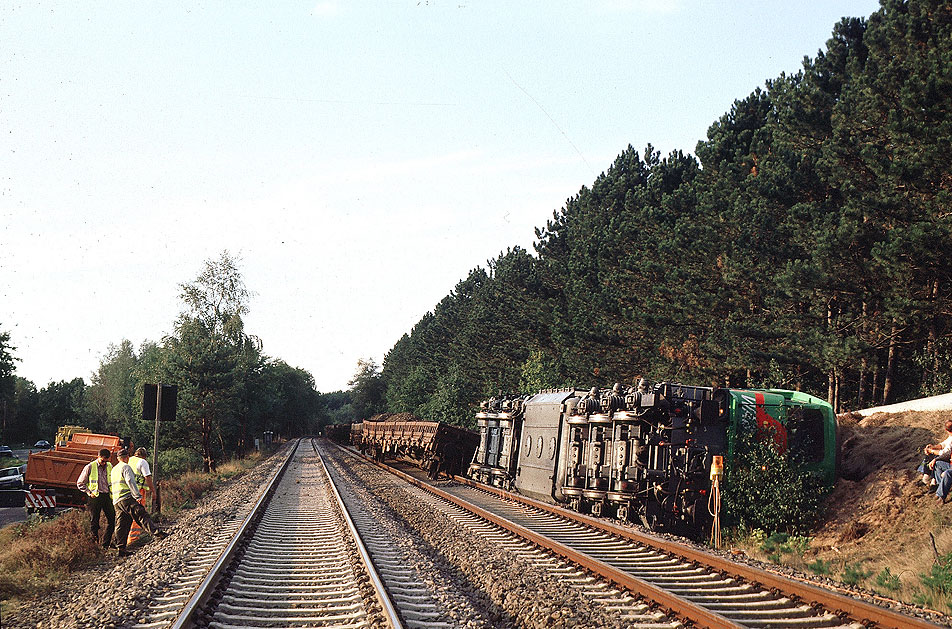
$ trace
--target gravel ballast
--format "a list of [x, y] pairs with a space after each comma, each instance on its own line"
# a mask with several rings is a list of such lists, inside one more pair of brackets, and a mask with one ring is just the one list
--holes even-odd
[[2, 623], [3, 628], [54, 627], [100, 628], [112, 629], [134, 625], [153, 599], [173, 587], [190, 558], [206, 541], [217, 533], [222, 524], [246, 514], [256, 499], [262, 487], [283, 462], [292, 444], [286, 444], [280, 451], [239, 477], [228, 481], [200, 501], [195, 508], [182, 512], [166, 529], [168, 536], [160, 540], [154, 540], [137, 549], [131, 557], [118, 558], [116, 550], [109, 551], [103, 563], [76, 573], [61, 584], [59, 588], [4, 615]]

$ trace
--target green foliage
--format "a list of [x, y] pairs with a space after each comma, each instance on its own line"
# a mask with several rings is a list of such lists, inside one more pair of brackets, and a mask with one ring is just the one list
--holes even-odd
[[757, 528], [751, 530], [749, 537], [751, 545], [756, 547], [763, 548], [766, 544], [768, 539], [768, 535], [764, 530]]
[[359, 420], [351, 400], [351, 391], [337, 391], [335, 392], [322, 394], [318, 396], [318, 404], [321, 428], [325, 425], [351, 423], [355, 422]]
[[84, 418], [85, 398], [86, 386], [82, 378], [75, 378], [70, 381], [51, 382], [48, 386], [39, 391], [37, 397], [37, 407], [38, 413], [36, 431], [37, 439], [44, 438], [52, 442], [59, 426], [73, 424], [81, 424]]
[[806, 470], [797, 462], [778, 452], [771, 439], [758, 439], [756, 435], [744, 434], [736, 439], [734, 460], [727, 467], [723, 495], [723, 507], [726, 520], [744, 528], [778, 531], [764, 542], [774, 548], [797, 548], [808, 545], [809, 538], [785, 536], [789, 533], [807, 532], [822, 514], [823, 499], [828, 491], [820, 475]]
[[528, 393], [534, 393], [546, 389], [558, 388], [560, 382], [557, 369], [553, 361], [545, 356], [544, 352], [540, 349], [532, 349], [522, 367], [519, 382], [519, 390]]
[[900, 579], [898, 575], [893, 575], [888, 567], [884, 567], [882, 571], [876, 576], [876, 584], [887, 591], [894, 592], [898, 591], [901, 587]]
[[813, 562], [807, 563], [807, 568], [816, 574], [825, 576], [830, 574], [832, 571], [832, 565], [830, 561], [825, 560], [818, 558]]
[[381, 376], [379, 368], [373, 360], [358, 359], [356, 372], [349, 382], [350, 388], [350, 402], [356, 417], [360, 419], [367, 419], [386, 410], [384, 398], [386, 386]]
[[840, 580], [847, 585], [858, 585], [867, 579], [872, 574], [871, 571], [864, 569], [861, 562], [854, 563], [856, 564], [846, 563], [844, 565], [843, 572], [841, 573]]
[[[529, 392], [542, 386], [634, 384], [639, 376], [739, 386], [779, 386], [825, 394], [837, 409], [948, 389], [947, 352], [952, 334], [952, 292], [948, 287], [952, 258], [942, 253], [952, 236], [949, 178], [952, 137], [952, 38], [948, 6], [938, 0], [887, 0], [869, 19], [847, 18], [834, 25], [828, 44], [797, 73], [778, 77], [730, 106], [695, 149], [698, 158], [675, 151], [663, 158], [650, 144], [642, 152], [628, 146], [589, 187], [584, 186], [537, 231], [536, 257], [516, 248], [476, 269], [391, 349], [382, 367], [388, 410], [446, 414], [446, 402], [430, 404], [433, 394], [452, 399], [457, 411], [501, 390]], [[477, 385], [470, 390], [443, 391], [440, 375], [453, 368]]]
[[166, 450], [160, 450], [158, 454], [158, 463], [156, 473], [162, 478], [166, 478], [200, 470], [203, 463], [201, 455], [198, 451], [185, 447], [179, 447]]
[[811, 539], [805, 536], [793, 535], [782, 532], [775, 532], [765, 539], [760, 546], [762, 551], [768, 553], [774, 553], [778, 555], [793, 554], [800, 556], [804, 554], [809, 548]]
[[[9, 343], [11, 338], [9, 332], [0, 331], [0, 412], [8, 406], [12, 406], [14, 400], [15, 386], [16, 382], [14, 373], [15, 369], [15, 361], [18, 360], [13, 353], [16, 348]], [[11, 441], [6, 433], [0, 435], [0, 440], [7, 441]], [[0, 427], [5, 429], [5, 424]]]
[[952, 554], [948, 554], [941, 557], [932, 565], [929, 573], [925, 575], [921, 575], [920, 579], [923, 585], [935, 594], [947, 595], [952, 594]]

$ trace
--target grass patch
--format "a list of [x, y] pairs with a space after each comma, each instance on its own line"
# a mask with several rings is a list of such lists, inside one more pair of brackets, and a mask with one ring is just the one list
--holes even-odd
[[876, 585], [889, 592], [898, 592], [901, 588], [901, 584], [898, 575], [893, 575], [888, 567], [884, 567], [882, 571], [876, 576]]
[[806, 564], [807, 568], [816, 574], [822, 576], [827, 576], [831, 574], [832, 570], [832, 563], [829, 561], [818, 558], [814, 561]]
[[[23, 600], [42, 595], [59, 587], [63, 579], [70, 573], [109, 558], [91, 536], [88, 513], [84, 510], [69, 510], [51, 519], [33, 515], [25, 522], [17, 523], [0, 529], [0, 615], [5, 615]], [[175, 515], [185, 509], [193, 508], [202, 496], [226, 481], [239, 476], [262, 461], [268, 454], [254, 453], [248, 457], [220, 464], [215, 473], [190, 472], [161, 480], [163, 519], [174, 519]]]
[[172, 516], [180, 511], [188, 505], [194, 507], [194, 503], [203, 495], [217, 486], [219, 482], [216, 476], [212, 474], [199, 472], [188, 472], [175, 478], [161, 481], [162, 512], [164, 516]]
[[840, 576], [840, 580], [845, 584], [852, 585], [858, 585], [867, 579], [873, 573], [863, 568], [861, 561], [854, 564], [846, 563], [844, 565], [843, 571]]
[[4, 457], [0, 457], [0, 469], [5, 468], [13, 467], [17, 467], [24, 464], [25, 462], [18, 459], [19, 458]]
[[242, 474], [256, 465], [264, 459], [266, 455], [255, 452], [244, 458], [232, 460], [218, 465], [214, 473], [199, 472], [195, 471], [187, 472], [166, 480], [161, 480], [162, 508], [164, 517], [173, 516], [185, 509], [194, 508], [199, 498], [206, 493], [214, 489], [223, 483]]
[[70, 510], [53, 519], [49, 519], [33, 516], [28, 521], [8, 526], [0, 530], [0, 597], [4, 602], [4, 608], [11, 599], [23, 596], [33, 596], [51, 591], [60, 585], [63, 578], [72, 571], [101, 559], [104, 553], [91, 537], [88, 515], [84, 511]]

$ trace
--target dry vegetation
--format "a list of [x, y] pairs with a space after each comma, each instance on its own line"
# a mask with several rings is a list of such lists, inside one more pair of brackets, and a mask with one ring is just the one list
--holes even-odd
[[[21, 599], [39, 596], [56, 588], [66, 574], [96, 563], [112, 561], [116, 555], [104, 552], [91, 538], [88, 515], [82, 510], [68, 510], [52, 520], [34, 516], [27, 521], [10, 525], [0, 530], [0, 614]], [[246, 458], [236, 460], [220, 465], [214, 474], [191, 472], [161, 482], [164, 519], [174, 519], [176, 513], [192, 507], [201, 496], [227, 480], [241, 474], [262, 460], [263, 455], [256, 453]]]

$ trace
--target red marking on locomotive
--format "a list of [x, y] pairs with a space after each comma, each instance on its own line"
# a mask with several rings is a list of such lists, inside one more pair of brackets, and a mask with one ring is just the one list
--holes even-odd
[[760, 438], [772, 437], [779, 453], [782, 454], [786, 452], [787, 448], [787, 432], [785, 428], [779, 421], [768, 414], [765, 409], [765, 398], [763, 393], [755, 393], [756, 409], [756, 420], [759, 431]]

